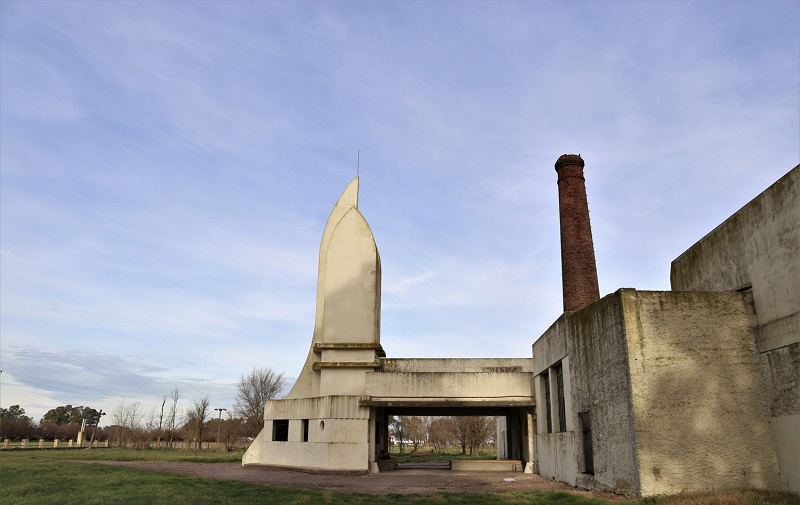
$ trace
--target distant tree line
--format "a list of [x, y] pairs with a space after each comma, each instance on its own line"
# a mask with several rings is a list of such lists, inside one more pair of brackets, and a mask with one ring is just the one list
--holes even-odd
[[393, 445], [397, 445], [401, 454], [408, 448], [417, 451], [422, 447], [429, 447], [434, 453], [438, 453], [447, 448], [460, 447], [462, 454], [472, 454], [481, 447], [487, 444], [493, 444], [496, 430], [496, 418], [489, 416], [463, 416], [455, 417], [419, 416], [393, 416], [390, 420], [389, 430]]
[[[262, 430], [265, 401], [276, 398], [286, 385], [285, 375], [263, 368], [254, 368], [249, 374], [242, 375], [237, 385], [235, 404], [231, 410], [225, 410], [225, 415], [213, 416], [209, 394], [194, 399], [188, 404], [182, 401], [185, 393], [177, 387], [161, 397], [161, 401], [146, 411], [140, 402], [119, 401], [108, 414], [106, 420], [111, 423], [100, 428], [101, 419], [105, 412], [86, 406], [63, 405], [48, 411], [38, 423], [25, 414], [25, 410], [18, 405], [0, 409], [0, 439], [44, 439], [75, 440], [83, 424], [86, 440], [110, 441], [113, 446], [164, 448], [201, 448], [217, 442], [228, 451], [244, 449]], [[402, 453], [408, 448], [416, 452], [423, 446], [437, 453], [447, 448], [460, 447], [463, 454], [472, 454], [482, 446], [494, 442], [496, 418], [483, 416], [449, 417], [415, 416], [393, 416], [390, 421], [390, 434], [392, 441]]]
[[158, 404], [147, 410], [139, 402], [119, 401], [108, 414], [109, 425], [100, 428], [101, 418], [107, 413], [87, 406], [62, 405], [48, 411], [38, 423], [25, 414], [25, 410], [18, 405], [0, 409], [0, 439], [8, 438], [14, 440], [43, 438], [48, 439], [75, 440], [83, 425], [85, 440], [109, 441], [114, 446], [165, 448], [183, 447], [200, 448], [217, 442], [228, 451], [244, 449], [263, 427], [264, 404], [268, 400], [275, 399], [286, 386], [285, 375], [266, 368], [254, 368], [249, 374], [242, 375], [237, 385], [236, 402], [232, 409], [224, 410], [225, 415], [213, 416], [209, 394], [195, 398], [188, 404], [182, 402], [185, 393], [177, 387], [163, 396]]

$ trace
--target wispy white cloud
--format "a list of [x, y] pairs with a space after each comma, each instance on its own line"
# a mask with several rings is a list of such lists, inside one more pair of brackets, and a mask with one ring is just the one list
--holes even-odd
[[[710, 3], [527, 2], [419, 3], [187, 3], [5, 2], [1, 8], [0, 254], [3, 367], [25, 362], [30, 368], [91, 348], [96, 361], [119, 363], [129, 382], [152, 396], [171, 383], [213, 390], [222, 400], [240, 374], [257, 364], [297, 374], [311, 342], [320, 234], [332, 204], [356, 169], [356, 149], [361, 148], [361, 209], [373, 229], [383, 261], [383, 344], [391, 356], [528, 355], [531, 342], [559, 315], [561, 304], [555, 158], [566, 152], [583, 153], [602, 292], [622, 287], [667, 288], [669, 261], [798, 162], [800, 130], [800, 11], [796, 1], [731, 2], [723, 12]], [[25, 385], [33, 403], [77, 401]], [[109, 390], [121, 398], [129, 393], [108, 375]]]

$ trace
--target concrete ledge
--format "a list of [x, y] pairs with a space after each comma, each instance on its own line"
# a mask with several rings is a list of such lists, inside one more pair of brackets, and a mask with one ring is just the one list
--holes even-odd
[[379, 471], [391, 471], [396, 470], [397, 466], [397, 461], [390, 459], [384, 460], [378, 460], [377, 463]]
[[324, 342], [320, 343], [315, 343], [312, 348], [314, 353], [321, 354], [323, 350], [375, 350], [378, 356], [385, 357], [385, 352], [380, 343], [339, 343]]
[[524, 466], [522, 460], [451, 460], [451, 471], [474, 471], [478, 472], [495, 471], [501, 472], [518, 471], [522, 472]]
[[350, 470], [342, 469], [343, 470], [296, 466], [275, 465], [256, 463], [243, 463], [242, 467], [254, 467], [291, 472], [295, 472], [324, 475], [360, 475], [369, 474], [368, 470], [360, 470], [352, 469]]
[[359, 406], [364, 407], [473, 407], [488, 408], [492, 407], [513, 408], [513, 407], [520, 408], [535, 407], [535, 402], [531, 397], [525, 398], [520, 397], [507, 399], [452, 397], [448, 398], [436, 397], [417, 397], [395, 398], [372, 397], [369, 399], [359, 400]]
[[372, 361], [368, 362], [364, 361], [326, 361], [328, 362], [319, 361], [313, 363], [312, 370], [319, 370], [323, 368], [370, 368], [375, 369], [381, 366], [379, 361]]

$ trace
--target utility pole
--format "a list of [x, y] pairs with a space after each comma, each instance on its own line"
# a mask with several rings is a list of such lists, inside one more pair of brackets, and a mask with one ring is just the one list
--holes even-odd
[[228, 410], [225, 408], [215, 408], [214, 410], [219, 412], [218, 423], [218, 434], [217, 441], [218, 447], [220, 442], [221, 424], [221, 418], [222, 412]]
[[[0, 408], [2, 408], [2, 390], [3, 374], [3, 370], [0, 370]], [[0, 414], [0, 435], [2, 435], [2, 420], [3, 418]]]

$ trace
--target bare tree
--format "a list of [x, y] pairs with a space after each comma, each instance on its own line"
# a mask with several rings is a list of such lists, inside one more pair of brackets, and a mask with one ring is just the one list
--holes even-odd
[[495, 418], [484, 416], [455, 417], [455, 437], [462, 448], [462, 454], [466, 454], [467, 446], [469, 449], [469, 454], [471, 455], [491, 438], [496, 424]]
[[453, 418], [449, 417], [437, 417], [432, 419], [428, 428], [428, 434], [429, 440], [433, 447], [434, 452], [438, 453], [451, 441], [454, 435], [455, 427]]
[[141, 405], [139, 402], [132, 402], [128, 403], [124, 400], [117, 404], [111, 413], [114, 425], [114, 437], [117, 443], [121, 445], [126, 445], [131, 442], [137, 444], [141, 435], [141, 415], [140, 411]]
[[160, 409], [160, 411], [155, 408], [151, 409], [148, 416], [148, 420], [146, 424], [147, 429], [150, 433], [151, 439], [154, 434], [156, 438], [156, 445], [157, 449], [161, 449], [161, 441], [164, 429], [165, 411], [167, 397], [165, 394], [162, 398], [162, 403]]
[[169, 397], [172, 402], [168, 411], [167, 428], [169, 436], [167, 447], [171, 448], [173, 444], [173, 440], [177, 427], [181, 421], [179, 413], [178, 404], [179, 401], [182, 396], [182, 391], [176, 386], [170, 393]]
[[429, 423], [430, 422], [428, 418], [423, 416], [409, 416], [404, 419], [403, 423], [405, 428], [405, 434], [407, 438], [412, 444], [414, 453], [418, 450], [421, 445], [424, 445], [427, 439]]
[[396, 440], [399, 447], [399, 452], [402, 456], [404, 452], [404, 443], [408, 440], [405, 425], [406, 417], [397, 416], [393, 416], [390, 421], [390, 435]]
[[229, 414], [227, 419], [222, 419], [220, 432], [225, 448], [227, 452], [232, 452], [236, 450], [243, 450], [247, 448], [246, 427], [244, 420], [240, 418], [233, 417]]
[[237, 394], [234, 409], [236, 414], [246, 419], [247, 423], [257, 427], [259, 431], [264, 427], [264, 410], [266, 401], [276, 398], [286, 385], [286, 380], [283, 372], [278, 373], [268, 368], [255, 368], [247, 375], [242, 375], [237, 386]]
[[195, 418], [195, 450], [201, 447], [203, 430], [209, 410], [210, 402], [209, 395], [207, 395], [198, 400], [194, 400], [193, 407], [193, 414]]

